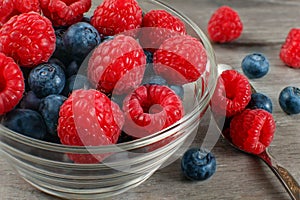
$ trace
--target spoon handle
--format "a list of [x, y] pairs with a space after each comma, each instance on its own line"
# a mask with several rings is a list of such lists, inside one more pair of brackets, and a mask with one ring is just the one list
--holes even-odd
[[292, 200], [300, 200], [300, 188], [299, 184], [295, 179], [288, 171], [287, 169], [280, 165], [276, 159], [270, 154], [268, 150], [267, 150], [262, 153], [258, 155], [270, 168], [284, 186], [286, 190], [289, 194]]

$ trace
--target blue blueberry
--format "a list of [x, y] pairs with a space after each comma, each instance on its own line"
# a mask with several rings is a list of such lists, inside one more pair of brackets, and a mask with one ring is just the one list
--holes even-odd
[[33, 91], [28, 91], [27, 94], [26, 92], [20, 102], [20, 108], [26, 109], [37, 110], [39, 109], [39, 104], [40, 106], [41, 99], [37, 97]]
[[288, 114], [296, 114], [300, 113], [300, 89], [296, 87], [288, 86], [289, 87], [285, 87], [280, 93], [279, 98], [279, 103], [283, 111], [287, 113]]
[[211, 153], [201, 149], [197, 148], [192, 148], [188, 150], [187, 150], [184, 154], [181, 161], [181, 168], [183, 172], [184, 175], [188, 178], [192, 180], [198, 180], [202, 181], [207, 179], [211, 177], [215, 172], [216, 170], [216, 161], [215, 156]]
[[51, 94], [57, 94], [61, 93], [65, 85], [65, 75], [63, 69], [59, 66], [55, 64], [45, 63], [40, 65], [39, 65], [31, 70], [28, 80], [30, 89], [36, 94], [36, 96], [40, 98], [45, 97]]
[[144, 50], [144, 54], [146, 55], [146, 62], [147, 64], [152, 63], [153, 63], [153, 53], [149, 52], [151, 51]]
[[64, 90], [63, 90], [62, 94], [65, 96], [69, 96], [70, 93], [72, 93], [72, 91], [79, 89], [89, 89], [91, 87], [90, 84], [89, 80], [86, 76], [79, 74], [75, 75], [73, 75], [67, 79]]
[[269, 61], [265, 55], [261, 53], [254, 53], [247, 55], [243, 60], [241, 65], [242, 67], [242, 69], [245, 75], [250, 79], [260, 78], [264, 76], [268, 73], [269, 69]]
[[62, 62], [58, 59], [53, 57], [49, 59], [48, 62], [48, 63], [53, 64], [59, 65], [64, 71], [65, 72], [66, 72], [66, 68], [63, 62]]
[[142, 81], [142, 85], [148, 84], [153, 85], [167, 85], [167, 81], [165, 79], [160, 76], [156, 75], [149, 76], [145, 75]]
[[63, 39], [65, 45], [67, 50], [71, 56], [73, 60], [75, 60], [79, 63], [81, 63], [90, 52], [99, 44], [100, 44], [101, 40], [100, 36], [98, 32], [91, 24], [84, 22], [78, 22], [69, 27], [65, 33]]
[[71, 61], [70, 57], [65, 45], [63, 38], [65, 33], [67, 29], [62, 27], [55, 30], [56, 42], [56, 47], [54, 52], [52, 56], [53, 57], [58, 59], [66, 65]]
[[251, 94], [251, 99], [247, 107], [251, 109], [263, 109], [271, 113], [272, 113], [273, 108], [271, 99], [267, 96], [261, 93], [255, 93]]
[[76, 61], [73, 61], [67, 66], [66, 71], [66, 77], [72, 77], [70, 76], [75, 75], [77, 74], [80, 67]]
[[47, 134], [47, 131], [46, 126], [41, 115], [36, 111], [28, 109], [22, 109], [18, 108], [11, 111], [4, 116], [1, 123], [8, 128], [14, 131], [24, 135], [27, 136], [37, 139], [44, 140]]
[[42, 99], [39, 107], [39, 111], [41, 114], [43, 118], [47, 128], [48, 133], [49, 133], [53, 136], [57, 136], [57, 127], [59, 115], [60, 108], [63, 103], [67, 98], [65, 96], [59, 95], [50, 95]]
[[123, 106], [123, 100], [125, 99], [126, 95], [112, 95], [111, 98], [112, 101], [119, 105], [120, 108], [124, 107]]
[[105, 36], [102, 38], [102, 42], [106, 42], [114, 39], [114, 36]]
[[182, 85], [170, 85], [169, 87], [179, 96], [182, 101], [184, 97], [184, 89]]
[[90, 23], [91, 19], [91, 17], [89, 16], [83, 16], [82, 20], [81, 21], [83, 22]]
[[117, 143], [122, 143], [132, 141], [135, 139], [131, 136], [122, 131], [118, 139]]

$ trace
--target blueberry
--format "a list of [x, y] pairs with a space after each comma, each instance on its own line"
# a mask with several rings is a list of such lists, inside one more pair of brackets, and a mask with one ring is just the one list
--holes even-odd
[[102, 42], [106, 42], [114, 39], [114, 36], [105, 36], [102, 38]]
[[280, 93], [279, 98], [279, 103], [283, 111], [287, 113], [288, 114], [296, 114], [300, 113], [300, 89], [296, 87], [288, 86], [289, 87], [285, 87]]
[[101, 40], [100, 36], [98, 32], [91, 24], [84, 22], [78, 22], [69, 27], [64, 35], [63, 40], [66, 47], [66, 48], [71, 55], [72, 59], [77, 61], [77, 62], [81, 63], [90, 52], [92, 50], [99, 44], [100, 44]]
[[131, 136], [122, 131], [118, 139], [117, 143], [122, 143], [132, 141], [135, 139]]
[[268, 73], [269, 69], [269, 62], [265, 55], [261, 53], [254, 53], [247, 55], [243, 60], [241, 65], [244, 73], [249, 79], [260, 78], [264, 76]]
[[91, 17], [89, 16], [83, 16], [82, 20], [81, 21], [83, 22], [90, 23], [91, 19]]
[[41, 100], [41, 99], [37, 97], [33, 91], [28, 91], [23, 97], [20, 102], [20, 108], [26, 109], [37, 110], [38, 110]]
[[160, 85], [167, 85], [167, 81], [163, 78], [161, 76], [155, 75], [149, 76], [145, 75], [142, 82], [142, 85], [146, 84], [155, 85], [153, 84]]
[[55, 30], [56, 42], [56, 47], [54, 52], [52, 56], [53, 57], [59, 59], [61, 61], [66, 65], [70, 62], [70, 57], [65, 45], [63, 38], [65, 33], [67, 29], [62, 27]]
[[184, 97], [184, 90], [183, 86], [179, 85], [170, 85], [169, 87], [179, 96], [182, 101]]
[[63, 62], [62, 62], [58, 59], [53, 57], [49, 59], [48, 62], [48, 63], [53, 64], [59, 65], [64, 71], [65, 72], [66, 72], [66, 68]]
[[57, 94], [61, 93], [65, 85], [65, 75], [63, 69], [59, 66], [55, 64], [45, 63], [40, 65], [39, 65], [31, 70], [28, 81], [31, 89], [36, 95], [36, 96], [40, 98], [45, 97], [51, 94]]
[[149, 52], [151, 51], [144, 50], [144, 54], [146, 55], [146, 62], [147, 64], [152, 63], [153, 63], [153, 53]]
[[251, 109], [263, 109], [269, 112], [270, 113], [272, 113], [273, 108], [271, 99], [267, 96], [261, 93], [254, 93], [252, 94], [251, 95], [251, 99], [247, 107]]
[[123, 100], [125, 99], [126, 95], [112, 95], [111, 100], [117, 104], [118, 104], [121, 109], [123, 106]]
[[4, 116], [1, 123], [8, 128], [14, 131], [24, 135], [27, 136], [37, 139], [44, 140], [47, 134], [47, 131], [46, 126], [41, 115], [36, 111], [28, 109], [20, 109], [18, 108], [11, 111]]
[[69, 96], [70, 93], [75, 90], [80, 89], [89, 89], [90, 87], [90, 83], [87, 77], [83, 75], [79, 74], [75, 75], [73, 75], [67, 79], [64, 90], [63, 90], [62, 94], [65, 96]]
[[41, 114], [43, 118], [47, 128], [48, 133], [49, 133], [53, 136], [57, 136], [57, 129], [56, 131], [58, 121], [60, 108], [63, 103], [66, 99], [67, 98], [61, 95], [50, 95], [42, 99], [39, 107], [39, 111]]
[[215, 173], [216, 169], [216, 161], [215, 156], [211, 153], [201, 149], [197, 148], [192, 148], [188, 150], [184, 153], [184, 154], [181, 161], [181, 168], [183, 172], [184, 175], [188, 178], [192, 180], [201, 180], [199, 181], [205, 180], [209, 178]]
[[67, 77], [71, 77], [72, 75], [76, 75], [78, 72], [80, 65], [78, 65], [76, 61], [73, 61], [67, 66], [66, 71], [66, 75]]

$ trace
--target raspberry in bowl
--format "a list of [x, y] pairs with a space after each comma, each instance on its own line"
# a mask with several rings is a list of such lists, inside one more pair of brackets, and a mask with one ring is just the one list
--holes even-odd
[[[45, 51], [41, 48], [25, 48], [29, 40], [17, 40], [14, 46], [1, 54], [1, 65], [9, 65], [14, 72], [21, 75], [12, 80], [4, 73], [0, 75], [0, 82], [8, 87], [0, 87], [0, 97], [6, 98], [10, 90], [8, 86], [16, 88], [20, 91], [5, 102], [15, 105], [1, 105], [0, 146], [9, 162], [26, 181], [43, 192], [63, 198], [72, 199], [96, 199], [119, 194], [137, 186], [149, 178], [155, 171], [178, 158], [178, 151], [190, 144], [196, 134], [203, 115], [209, 106], [210, 99], [216, 85], [217, 69], [213, 50], [207, 38], [196, 24], [182, 14], [157, 1], [115, 0], [93, 1], [90, 8], [88, 0], [66, 1], [55, 1], [58, 5], [50, 4], [48, 0], [43, 0], [40, 5], [43, 12], [28, 12], [12, 17], [21, 25], [26, 18], [39, 19], [37, 24], [32, 21], [25, 26], [34, 27], [31, 31], [39, 33], [36, 45], [52, 44]], [[158, 46], [144, 45], [139, 42], [143, 28], [142, 12], [155, 14], [151, 10], [163, 10], [166, 16], [178, 20], [185, 30], [177, 32], [169, 28], [171, 26], [158, 24], [153, 27], [144, 27], [149, 31], [159, 28], [168, 29], [166, 37], [159, 38], [162, 43]], [[90, 44], [95, 47], [83, 61], [74, 55], [66, 43], [79, 40], [86, 43], [76, 49], [81, 48], [86, 54], [86, 48], [90, 48]], [[65, 33], [69, 33], [68, 28], [84, 20], [97, 30], [99, 34], [93, 34], [95, 30], [86, 25], [73, 33], [81, 33], [77, 40], [63, 38]], [[9, 38], [5, 35], [11, 26], [4, 24], [0, 30], [0, 49], [9, 44]], [[53, 87], [42, 87], [35, 91], [45, 77], [57, 84]], [[69, 11], [66, 20], [60, 18], [63, 11]], [[38, 32], [42, 24], [47, 32]], [[116, 18], [108, 23], [104, 19], [109, 17]], [[15, 27], [14, 32], [23, 31], [22, 28]], [[30, 79], [31, 75], [38, 74], [37, 79]], [[113, 24], [122, 21], [130, 24]], [[83, 13], [92, 18], [83, 18]], [[41, 40], [44, 33], [47, 40]], [[179, 44], [180, 48], [172, 51]], [[65, 84], [65, 88], [61, 88], [61, 84]], [[119, 15], [114, 14], [118, 11]]]

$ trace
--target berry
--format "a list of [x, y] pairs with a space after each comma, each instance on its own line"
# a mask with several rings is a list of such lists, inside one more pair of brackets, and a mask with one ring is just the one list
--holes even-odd
[[232, 140], [233, 144], [234, 144], [239, 148], [247, 152], [257, 154], [261, 153], [269, 146], [273, 139], [276, 127], [272, 114], [262, 109], [256, 109], [252, 110], [250, 109], [245, 109], [243, 112], [234, 116], [230, 124], [230, 136]]
[[254, 109], [263, 109], [269, 112], [270, 113], [272, 113], [272, 108], [273, 108], [271, 99], [267, 96], [261, 93], [255, 93], [251, 94], [251, 99], [248, 105], [247, 104], [247, 108]]
[[234, 70], [224, 70], [217, 80], [217, 85], [211, 100], [212, 108], [215, 114], [221, 115], [225, 115], [225, 112], [227, 117], [230, 117], [244, 110], [250, 101], [251, 99], [251, 88], [250, 84], [248, 80], [245, 76]]
[[2, 53], [0, 53], [0, 115], [12, 110], [19, 102], [21, 99], [24, 92], [25, 88], [24, 80], [22, 72], [19, 67], [14, 61], [14, 60], [9, 57], [8, 57]]
[[4, 0], [0, 1], [0, 29], [1, 27], [1, 26], [9, 20], [12, 15], [12, 14], [14, 10], [14, 5], [13, 0], [5, 0], [3, 1]]
[[91, 7], [91, 0], [40, 0], [40, 4], [44, 15], [51, 20], [54, 26], [68, 26], [81, 21], [83, 17], [83, 14], [88, 11]]
[[28, 109], [21, 109], [17, 108], [7, 113], [2, 119], [1, 124], [10, 129], [23, 135], [37, 139], [44, 140], [47, 134], [46, 126], [41, 115], [36, 111]]
[[300, 28], [294, 28], [289, 31], [289, 32], [284, 43], [281, 48], [279, 56], [282, 61], [287, 65], [294, 68], [300, 68], [300, 56], [299, 58], [300, 50]]
[[180, 19], [176, 17], [164, 10], [151, 10], [143, 17], [142, 26], [143, 27], [140, 31], [139, 35], [139, 39], [142, 46], [144, 48], [152, 52], [159, 48], [160, 45], [167, 39], [171, 37], [176, 36], [183, 34], [186, 34], [186, 30], [185, 25]]
[[137, 87], [141, 82], [144, 74], [146, 61], [146, 57], [143, 50], [135, 39], [129, 36], [119, 35], [114, 38], [114, 39], [100, 44], [95, 50], [89, 60], [88, 67], [88, 77], [91, 83], [99, 90], [105, 93], [109, 93], [113, 92], [117, 94], [123, 94]]
[[170, 89], [171, 89], [179, 96], [182, 101], [184, 97], [184, 90], [183, 86], [179, 85], [169, 85]]
[[22, 13], [26, 13], [32, 11], [39, 13], [41, 12], [40, 4], [39, 0], [13, 0], [14, 4], [14, 8], [19, 12]]
[[290, 114], [296, 114], [300, 113], [300, 89], [296, 87], [288, 86], [287, 86], [280, 92], [279, 97], [279, 102], [280, 106], [285, 113]]
[[184, 109], [182, 103], [180, 99], [171, 89], [166, 86], [156, 85], [144, 85], [139, 87], [126, 97], [123, 104], [123, 108], [125, 115], [125, 119], [124, 130], [127, 134], [137, 138], [141, 138], [149, 135], [153, 133], [161, 130], [171, 125], [180, 119], [181, 119], [184, 114]]
[[128, 135], [124, 132], [121, 132], [121, 133], [118, 139], [117, 143], [122, 143], [127, 142], [135, 140], [134, 139], [132, 136]]
[[192, 148], [188, 150], [184, 153], [184, 154], [181, 161], [181, 168], [184, 175], [189, 179], [199, 181], [203, 181], [209, 178], [215, 173], [216, 169], [216, 160], [214, 155], [210, 152], [208, 152], [202, 149], [196, 148]]
[[144, 52], [146, 56], [146, 63], [149, 64], [153, 63], [153, 53], [149, 51], [145, 50], [144, 51]]
[[60, 108], [60, 107], [66, 99], [67, 98], [61, 95], [49, 95], [41, 100], [39, 108], [39, 112], [40, 112], [43, 118], [46, 125], [47, 131], [53, 136], [57, 136], [57, 126]]
[[206, 69], [207, 57], [206, 52], [202, 44], [197, 39], [187, 35], [180, 35], [182, 36], [177, 36], [167, 39], [163, 43], [159, 48], [154, 54], [154, 69], [156, 73], [161, 76], [167, 80], [169, 84], [174, 84], [179, 85], [195, 81], [204, 73]]
[[216, 10], [211, 17], [208, 23], [208, 34], [212, 41], [222, 43], [230, 42], [240, 37], [241, 34], [243, 29], [243, 25], [238, 13], [230, 7], [228, 6], [222, 6]]
[[157, 75], [149, 76], [145, 75], [142, 82], [143, 85], [148, 84], [165, 85], [167, 85], [167, 81], [163, 78], [162, 77]]
[[44, 64], [39, 65], [30, 71], [28, 82], [29, 82], [29, 86], [36, 96], [40, 98], [45, 97], [51, 94], [57, 94], [61, 93], [65, 85], [65, 75], [63, 69], [59, 66], [55, 64], [48, 63], [44, 63]]
[[106, 42], [107, 41], [115, 39], [114, 38], [114, 36], [103, 36], [102, 38], [102, 42]]
[[27, 67], [32, 67], [39, 64], [43, 62], [47, 62], [50, 57], [54, 51], [55, 47], [55, 35], [54, 30], [50, 21], [46, 18], [37, 13], [33, 12], [29, 12], [13, 17], [6, 23], [3, 26], [0, 30], [0, 52], [2, 52], [8, 56], [12, 57], [16, 62], [22, 66]]
[[21, 100], [20, 104], [20, 108], [26, 109], [37, 110], [39, 109], [39, 106], [41, 102], [41, 99], [37, 97], [33, 91], [28, 91], [23, 97]]
[[136, 0], [104, 0], [95, 10], [93, 15], [91, 19], [91, 23], [99, 32], [105, 36], [110, 36], [118, 34], [126, 31], [130, 31], [129, 35], [135, 35], [136, 30], [134, 31], [132, 30], [139, 28], [142, 22], [142, 11], [138, 4]]
[[269, 69], [269, 61], [266, 57], [266, 56], [261, 53], [254, 53], [247, 55], [243, 60], [241, 66], [244, 73], [247, 77], [251, 79], [260, 78], [264, 76], [268, 73]]
[[92, 50], [99, 44], [100, 44], [101, 40], [100, 36], [98, 32], [93, 26], [88, 23], [84, 22], [79, 22], [75, 24], [74, 24], [68, 28], [63, 37], [63, 41], [67, 51], [71, 56], [72, 59], [77, 61], [77, 62], [81, 63], [90, 52]]
[[119, 105], [120, 108], [122, 108], [123, 104], [123, 100], [125, 99], [126, 95], [112, 95], [111, 97], [111, 101], [112, 101]]
[[86, 76], [79, 74], [75, 75], [73, 75], [67, 79], [64, 89], [62, 92], [63, 95], [65, 96], [69, 96], [70, 93], [72, 93], [72, 91], [79, 89], [88, 89], [90, 88], [90, 84], [88, 78]]
[[69, 77], [70, 77], [77, 74], [79, 70], [80, 66], [76, 61], [73, 61], [67, 66], [66, 71], [66, 76]]
[[56, 42], [56, 47], [54, 52], [52, 56], [53, 57], [58, 59], [64, 63], [66, 65], [68, 65], [70, 63], [71, 59], [69, 53], [66, 48], [63, 38], [64, 38], [64, 35], [67, 29], [65, 28], [59, 28], [55, 30]]

